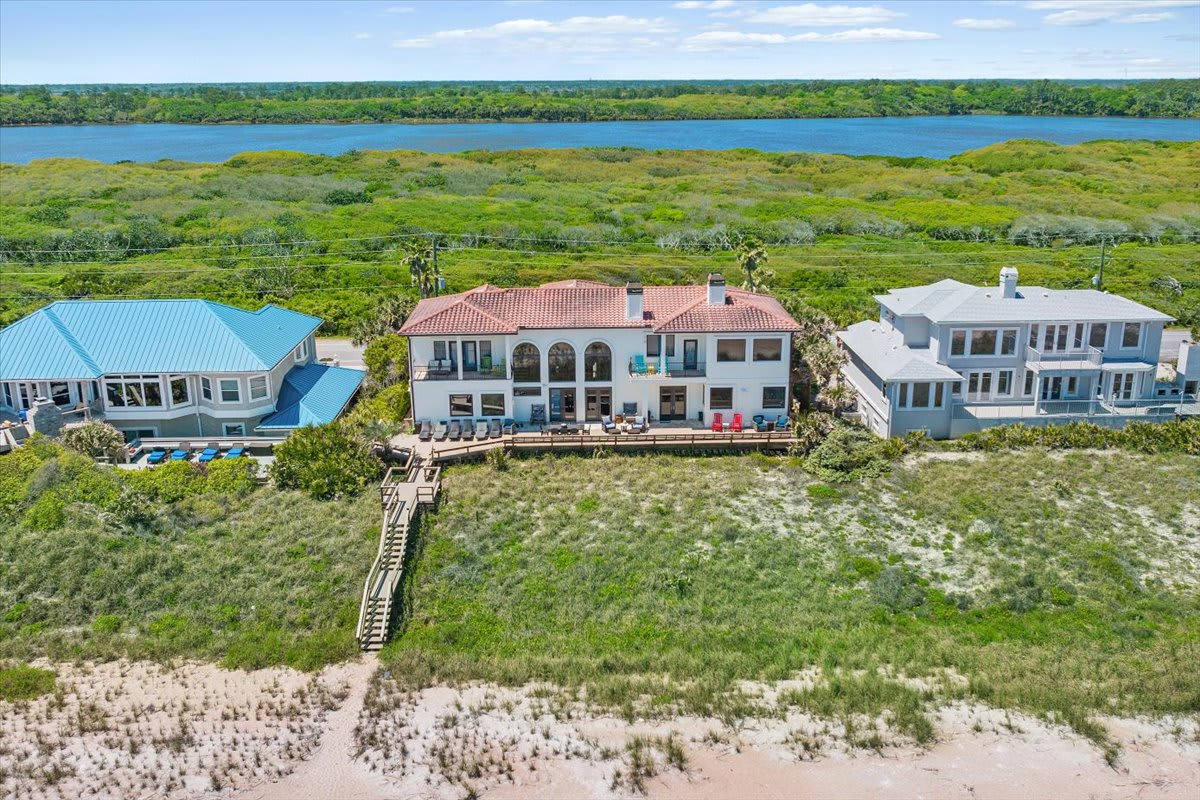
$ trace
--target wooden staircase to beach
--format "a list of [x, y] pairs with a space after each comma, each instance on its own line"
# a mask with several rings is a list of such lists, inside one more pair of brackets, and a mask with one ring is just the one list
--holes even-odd
[[440, 489], [440, 466], [425, 465], [414, 453], [405, 464], [389, 468], [380, 486], [380, 494], [383, 517], [380, 542], [376, 558], [365, 582], [356, 636], [363, 651], [379, 650], [388, 640], [393, 619], [396, 595], [402, 581], [411, 534], [420, 510], [435, 505]]

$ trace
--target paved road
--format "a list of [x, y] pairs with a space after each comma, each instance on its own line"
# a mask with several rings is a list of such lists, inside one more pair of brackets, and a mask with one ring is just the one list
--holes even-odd
[[1165, 329], [1162, 336], [1159, 361], [1174, 361], [1178, 358], [1180, 344], [1185, 340], [1190, 338], [1189, 331], [1185, 329]]
[[316, 354], [319, 359], [333, 358], [338, 360], [339, 366], [361, 369], [365, 369], [363, 358], [363, 348], [354, 346], [349, 339], [339, 338], [316, 338]]

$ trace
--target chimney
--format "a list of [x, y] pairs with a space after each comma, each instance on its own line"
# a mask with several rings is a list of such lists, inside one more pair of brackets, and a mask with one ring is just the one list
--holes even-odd
[[1016, 298], [1018, 278], [1018, 270], [1014, 267], [1003, 267], [1000, 272], [1000, 279], [999, 286], [1002, 298]]
[[720, 273], [710, 273], [708, 276], [708, 289], [707, 298], [710, 305], [725, 305], [725, 280]]
[[632, 282], [626, 284], [627, 316], [628, 319], [641, 321], [644, 317], [644, 309], [643, 288], [640, 283]]

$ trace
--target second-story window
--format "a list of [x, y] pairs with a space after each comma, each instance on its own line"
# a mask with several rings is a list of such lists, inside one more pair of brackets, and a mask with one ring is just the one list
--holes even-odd
[[973, 330], [971, 341], [971, 355], [994, 355], [996, 351], [997, 339], [997, 331], [992, 329], [984, 329], [982, 330]]
[[962, 330], [954, 330], [951, 335], [951, 341], [950, 354], [953, 356], [964, 356], [966, 349], [966, 331]]
[[654, 334], [650, 334], [646, 336], [646, 357], [651, 358], [656, 358], [660, 356], [661, 352], [661, 339], [660, 335]]
[[746, 344], [745, 339], [717, 339], [717, 355], [716, 360], [719, 362], [745, 362], [745, 356]]
[[776, 338], [755, 338], [753, 346], [753, 361], [778, 361], [782, 360], [782, 339]]
[[585, 348], [585, 381], [610, 381], [612, 377], [612, 357], [610, 348], [606, 344], [599, 342], [593, 342]]
[[220, 379], [219, 384], [221, 399], [222, 403], [235, 403], [240, 402], [240, 385], [238, 379]]
[[308, 341], [306, 339], [297, 346], [293, 352], [293, 357], [295, 362], [301, 362], [308, 358]]
[[184, 376], [170, 377], [170, 383], [171, 403], [173, 407], [187, 406], [191, 400], [187, 380]]
[[206, 400], [211, 401], [213, 396], [211, 380], [207, 377], [202, 376], [200, 379], [202, 397]]
[[540, 361], [540, 354], [538, 349], [535, 345], [528, 343], [521, 343], [514, 348], [512, 356], [512, 370], [514, 382], [537, 383], [541, 382]]
[[551, 346], [548, 352], [549, 380], [553, 382], [574, 382], [576, 378], [576, 364], [575, 349], [569, 344], [562, 341]]
[[1089, 332], [1089, 343], [1091, 347], [1102, 350], [1105, 346], [1107, 337], [1108, 327], [1107, 323], [1092, 323]]
[[251, 400], [258, 400], [266, 398], [268, 395], [267, 376], [263, 375], [254, 376], [249, 379], [249, 392]]
[[1001, 331], [1001, 355], [1014, 355], [1016, 352], [1018, 329], [1005, 329]]
[[1122, 348], [1127, 349], [1137, 348], [1141, 342], [1141, 331], [1142, 327], [1141, 323], [1135, 322], [1128, 322], [1123, 325], [1122, 342]]

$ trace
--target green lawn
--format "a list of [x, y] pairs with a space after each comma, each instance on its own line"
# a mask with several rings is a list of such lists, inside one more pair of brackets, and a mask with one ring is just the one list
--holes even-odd
[[[393, 679], [414, 688], [438, 681], [550, 682], [628, 716], [686, 711], [730, 717], [761, 712], [751, 697], [733, 691], [737, 680], [782, 680], [814, 667], [831, 682], [816, 691], [791, 693], [784, 701], [828, 715], [891, 709], [895, 726], [920, 741], [930, 734], [922, 709], [960, 696], [1055, 717], [1102, 741], [1104, 734], [1088, 720], [1095, 713], [1196, 714], [1200, 706], [1200, 525], [1200, 457], [1086, 453], [1054, 454], [1032, 451], [1010, 454], [932, 456], [866, 484], [832, 487], [815, 484], [789, 460], [761, 457], [692, 458], [666, 455], [516, 459], [503, 473], [488, 465], [456, 467], [447, 474], [441, 509], [423, 522], [419, 553], [407, 590], [408, 624], [383, 653]], [[919, 691], [880, 678], [880, 670], [931, 681]]]

